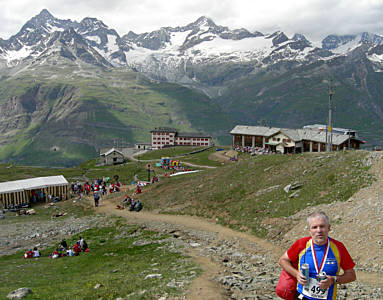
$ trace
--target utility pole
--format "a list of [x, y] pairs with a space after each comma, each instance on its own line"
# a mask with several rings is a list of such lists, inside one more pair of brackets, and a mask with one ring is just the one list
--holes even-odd
[[328, 116], [328, 122], [326, 130], [326, 151], [328, 152], [332, 151], [332, 124], [332, 98], [335, 92], [334, 91], [333, 82], [332, 84], [332, 79], [329, 79], [328, 86], [329, 103]]
[[151, 165], [149, 163], [147, 166], [148, 178], [148, 182], [150, 182], [150, 176], [151, 168], [150, 170]]

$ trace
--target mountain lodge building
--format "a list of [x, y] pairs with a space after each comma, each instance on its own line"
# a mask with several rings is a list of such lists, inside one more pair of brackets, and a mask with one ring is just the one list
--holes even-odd
[[168, 146], [204, 146], [208, 147], [212, 145], [212, 137], [208, 135], [200, 133], [182, 133], [173, 128], [159, 127], [151, 131], [151, 144], [152, 148], [162, 148]]
[[[323, 128], [317, 127], [298, 129], [291, 129], [271, 127], [236, 125], [231, 131], [233, 147], [259, 147], [286, 154], [287, 153], [319, 152], [326, 151], [326, 132]], [[336, 151], [346, 149], [359, 149], [364, 142], [356, 138], [355, 131], [353, 135], [333, 131], [332, 136], [332, 151]]]

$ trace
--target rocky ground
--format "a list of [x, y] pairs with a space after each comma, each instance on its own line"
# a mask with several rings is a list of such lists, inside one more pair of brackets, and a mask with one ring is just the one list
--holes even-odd
[[[66, 238], [70, 236], [75, 235], [85, 230], [98, 226], [107, 226], [111, 221], [107, 218], [100, 215], [96, 215], [94, 216], [90, 216], [78, 218], [72, 216], [67, 218], [57, 218], [46, 221], [30, 222], [21, 222], [6, 224], [1, 224], [0, 237], [0, 255], [11, 254], [15, 253], [20, 250], [24, 250], [35, 247], [44, 248], [56, 241], [60, 242], [62, 238]], [[28, 218], [26, 215], [18, 217], [21, 218]], [[8, 217], [6, 213], [5, 218]]]
[[[144, 211], [139, 213], [115, 210], [115, 202], [102, 202], [99, 211], [107, 214], [80, 218], [71, 218], [34, 223], [27, 226], [22, 223], [14, 225], [1, 225], [0, 238], [0, 256], [38, 244], [43, 247], [51, 243], [52, 239], [58, 240], [62, 237], [75, 234], [94, 226], [102, 226], [111, 222], [107, 215], [111, 214], [125, 217], [129, 223], [140, 224], [147, 229], [170, 233], [171, 248], [177, 249], [182, 246], [184, 252], [191, 256], [205, 271], [203, 275], [195, 281], [181, 299], [197, 300], [195, 299], [279, 299], [274, 292], [281, 270], [277, 263], [278, 258], [292, 241], [299, 237], [307, 234], [305, 227], [305, 217], [313, 208], [303, 211], [292, 217], [297, 221], [297, 225], [279, 241], [270, 243], [245, 233], [239, 233], [199, 218], [186, 216], [160, 215]], [[365, 164], [372, 164], [372, 171], [377, 179], [373, 185], [358, 192], [347, 202], [321, 206], [330, 216], [333, 221], [331, 235], [345, 243], [357, 263], [357, 272], [358, 278], [356, 282], [340, 286], [337, 299], [383, 299], [383, 263], [382, 250], [383, 228], [382, 223], [383, 201], [383, 156], [379, 153], [369, 157]], [[171, 299], [165, 295], [161, 299]]]

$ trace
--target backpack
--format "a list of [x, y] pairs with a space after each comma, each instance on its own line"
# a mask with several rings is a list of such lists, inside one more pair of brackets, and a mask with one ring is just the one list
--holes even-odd
[[97, 200], [99, 200], [99, 196], [98, 193], [95, 193], [94, 195], [94, 199]]

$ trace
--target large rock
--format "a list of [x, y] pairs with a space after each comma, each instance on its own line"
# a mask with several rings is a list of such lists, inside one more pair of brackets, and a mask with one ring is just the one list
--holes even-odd
[[14, 291], [13, 291], [7, 295], [7, 298], [10, 299], [14, 299], [16, 300], [21, 299], [27, 295], [27, 294], [32, 293], [32, 290], [28, 288], [20, 288]]

